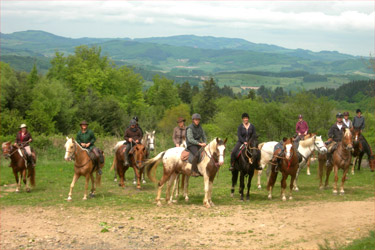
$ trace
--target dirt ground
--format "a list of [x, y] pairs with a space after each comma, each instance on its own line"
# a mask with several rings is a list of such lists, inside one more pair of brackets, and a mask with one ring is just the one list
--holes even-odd
[[318, 244], [328, 240], [331, 244], [336, 243], [345, 244], [350, 243], [353, 239], [369, 235], [368, 231], [374, 229], [374, 199], [364, 201], [330, 202], [318, 202], [282, 208], [276, 206], [268, 206], [267, 210], [260, 207], [255, 208], [248, 205], [230, 206], [217, 206], [208, 210], [201, 206], [180, 206], [176, 204], [137, 210], [133, 209], [115, 208], [100, 210], [94, 208], [32, 207], [6, 207], [1, 209], [1, 230], [0, 249], [225, 249], [318, 249]]

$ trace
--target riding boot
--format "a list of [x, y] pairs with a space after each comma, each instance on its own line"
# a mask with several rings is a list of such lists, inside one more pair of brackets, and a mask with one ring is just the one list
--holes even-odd
[[126, 145], [126, 149], [124, 155], [125, 160], [124, 162], [124, 166], [126, 166], [124, 167], [129, 166], [129, 152], [131, 148], [130, 145]]
[[28, 168], [33, 166], [32, 160], [32, 156], [27, 155], [26, 159], [27, 161], [27, 166], [26, 167]]
[[197, 164], [198, 166], [199, 155], [196, 156], [195, 155], [192, 161], [192, 163], [191, 176], [196, 177], [202, 176], [199, 171], [198, 168]]
[[329, 167], [332, 165], [332, 154], [333, 153], [329, 152], [328, 151], [327, 156], [326, 166]]
[[235, 159], [235, 155], [234, 157], [232, 153], [231, 156], [229, 171], [233, 171], [234, 169]]
[[[102, 170], [101, 170], [99, 162], [102, 163], [100, 157], [101, 159], [101, 154], [98, 148], [93, 148], [93, 150], [92, 150], [95, 155], [95, 157], [96, 159], [94, 164], [96, 165], [99, 176], [100, 175], [102, 174]], [[104, 163], [104, 158], [103, 161]]]

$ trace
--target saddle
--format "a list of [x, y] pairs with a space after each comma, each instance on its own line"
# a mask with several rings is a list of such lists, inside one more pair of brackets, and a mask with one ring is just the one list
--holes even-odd
[[238, 151], [235, 152], [236, 159], [238, 159], [240, 157], [241, 153], [245, 147], [245, 144], [242, 144], [238, 150]]
[[[180, 158], [183, 161], [187, 161], [191, 164], [194, 157], [194, 155], [189, 151], [185, 149], [186, 150], [182, 151]], [[202, 161], [203, 157], [203, 150], [200, 150], [199, 153], [198, 164]]]

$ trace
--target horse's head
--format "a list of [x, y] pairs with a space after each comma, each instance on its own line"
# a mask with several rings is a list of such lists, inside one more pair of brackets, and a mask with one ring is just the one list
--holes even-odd
[[246, 152], [249, 158], [249, 162], [250, 164], [257, 163], [259, 164], [260, 160], [260, 149], [258, 149], [258, 145], [259, 145], [258, 141], [258, 137], [259, 136], [255, 135], [248, 140], [246, 148], [247, 152]]
[[314, 141], [315, 148], [319, 153], [323, 154], [327, 153], [327, 148], [324, 142], [323, 141], [321, 136], [316, 136], [315, 139], [315, 143]]
[[352, 150], [353, 148], [353, 139], [352, 134], [349, 128], [345, 128], [343, 132], [344, 134], [342, 140], [343, 146], [348, 150]]
[[10, 157], [11, 149], [12, 145], [11, 147], [11, 141], [6, 142], [2, 143], [2, 150], [3, 156], [6, 158], [4, 159], [8, 159]]
[[146, 136], [147, 144], [145, 145], [148, 145], [149, 150], [153, 151], [155, 147], [154, 145], [155, 137], [155, 131], [150, 132], [146, 131]]
[[358, 147], [360, 142], [359, 138], [361, 133], [360, 130], [361, 129], [354, 129], [353, 131], [352, 129], [353, 137], [353, 147]]
[[218, 138], [217, 137], [214, 141], [216, 142], [216, 146], [215, 153], [219, 156], [219, 160], [218, 162], [220, 166], [224, 164], [224, 155], [226, 146], [225, 145], [227, 141], [227, 137], [224, 141], [222, 139]]
[[70, 138], [66, 137], [66, 141], [67, 140], [64, 147], [65, 147], [66, 152], [64, 158], [67, 161], [71, 161], [76, 149], [76, 147], [75, 143], [74, 138]]
[[292, 159], [291, 158], [294, 154], [293, 142], [293, 138], [284, 138], [283, 141], [284, 141], [283, 145], [286, 159], [288, 160]]
[[133, 148], [133, 155], [135, 162], [137, 168], [140, 169], [144, 166], [144, 161], [146, 154], [146, 149], [144, 145], [142, 144], [136, 144]]

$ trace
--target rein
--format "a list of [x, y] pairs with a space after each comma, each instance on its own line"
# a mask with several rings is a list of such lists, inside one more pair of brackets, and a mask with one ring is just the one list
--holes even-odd
[[[80, 168], [88, 164], [91, 160], [90, 156], [88, 160], [88, 162], [87, 160], [84, 164], [78, 165], [76, 164], [75, 157], [74, 158], [74, 162], [75, 160], [74, 165], [75, 167]], [[65, 151], [69, 153], [73, 153], [75, 154], [77, 149], [77, 145], [79, 146], [77, 142], [75, 140], [74, 143], [74, 150], [72, 151], [67, 150]], [[82, 148], [82, 150], [85, 150], [86, 152], [88, 151]], [[73, 158], [72, 156], [71, 158]]]
[[208, 149], [209, 153], [208, 154], [206, 150], [204, 150], [206, 154], [214, 163], [217, 168], [221, 167], [220, 166], [218, 161], [216, 162], [214, 158], [212, 153], [211, 152], [210, 147], [208, 147]]

